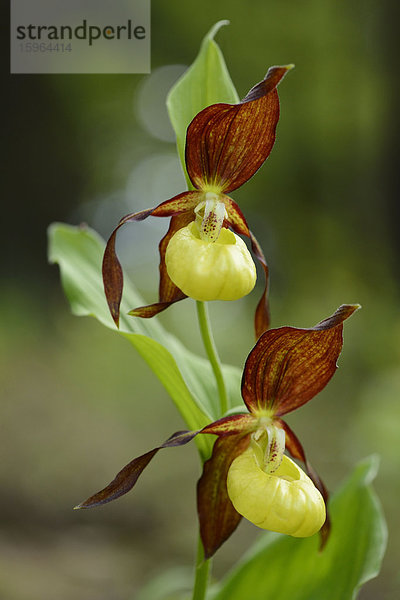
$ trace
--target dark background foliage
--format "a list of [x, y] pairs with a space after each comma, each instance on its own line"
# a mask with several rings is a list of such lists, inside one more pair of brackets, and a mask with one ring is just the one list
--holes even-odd
[[[194, 485], [199, 473], [195, 448], [173, 449], [158, 457], [133, 494], [99, 511], [76, 513], [70, 508], [107, 482], [128, 459], [163, 440], [182, 425], [160, 385], [127, 344], [91, 320], [72, 318], [60, 288], [58, 273], [46, 263], [46, 227], [53, 219], [76, 224], [84, 220], [106, 236], [122, 214], [155, 204], [184, 189], [164, 106], [166, 90], [195, 56], [202, 38], [216, 20], [228, 18], [232, 24], [217, 35], [240, 96], [263, 77], [270, 64], [296, 63], [280, 87], [281, 113], [277, 142], [268, 161], [248, 184], [234, 194], [263, 247], [271, 267], [273, 325], [312, 326], [342, 303], [360, 302], [364, 309], [345, 325], [345, 347], [334, 379], [319, 397], [290, 418], [308, 453], [333, 490], [357, 460], [375, 451], [381, 455], [381, 471], [376, 483], [392, 532], [398, 530], [400, 386], [399, 252], [396, 155], [398, 128], [394, 86], [395, 22], [391, 1], [275, 0], [246, 3], [205, 0], [201, 3], [152, 1], [152, 75], [31, 75], [5, 75], [5, 96], [9, 104], [3, 125], [6, 148], [3, 190], [1, 329], [2, 430], [3, 458], [0, 467], [1, 500], [0, 593], [7, 600], [133, 598], [140, 585], [172, 566], [192, 564], [196, 531]], [[125, 229], [120, 238], [121, 253], [138, 286], [149, 301], [155, 299], [157, 280], [156, 245], [166, 224], [151, 222]], [[251, 317], [255, 295], [234, 305], [212, 305], [212, 315], [223, 360], [241, 366], [252, 344]], [[394, 600], [400, 550], [397, 533], [393, 533], [381, 577], [366, 586], [359, 597]], [[199, 351], [193, 303], [188, 300], [161, 317], [164, 323]], [[217, 557], [216, 574], [222, 574], [258, 534], [254, 527], [243, 524]]]

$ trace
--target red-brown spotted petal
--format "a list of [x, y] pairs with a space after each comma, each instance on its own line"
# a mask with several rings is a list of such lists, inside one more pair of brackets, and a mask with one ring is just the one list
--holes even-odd
[[223, 436], [236, 435], [242, 433], [249, 433], [253, 431], [257, 428], [257, 420], [250, 414], [246, 413], [244, 414], [240, 414], [224, 417], [208, 425], [201, 430], [200, 433], [217, 435], [221, 437]]
[[285, 444], [286, 448], [292, 457], [303, 462], [306, 468], [306, 472], [323, 497], [326, 505], [326, 519], [324, 524], [320, 531], [321, 541], [320, 550], [324, 547], [328, 539], [331, 527], [331, 522], [327, 507], [329, 496], [328, 490], [319, 476], [307, 459], [301, 443], [293, 431], [283, 419], [275, 419], [275, 423], [285, 431]]
[[242, 379], [242, 395], [245, 403], [251, 412], [258, 409], [271, 409], [277, 417], [285, 414], [303, 405], [324, 388], [336, 370], [336, 362], [341, 351], [343, 323], [360, 305], [342, 305], [332, 316], [309, 329], [286, 327], [270, 330], [262, 335], [247, 358]]
[[231, 535], [241, 520], [241, 516], [234, 508], [228, 495], [226, 483], [227, 474], [232, 461], [247, 448], [251, 435], [240, 435], [218, 437], [214, 445], [212, 456], [204, 465], [203, 472], [197, 487], [197, 500], [200, 529], [200, 533], [204, 549], [205, 558], [210, 558], [216, 551]]
[[275, 139], [275, 132], [279, 117], [279, 101], [276, 87], [291, 66], [271, 67], [264, 80], [252, 88], [244, 99], [239, 104], [215, 104], [206, 108], [195, 117], [188, 127], [186, 141], [186, 163], [188, 174], [195, 188], [202, 189], [206, 186], [215, 186], [224, 191], [228, 192], [237, 188], [247, 181], [259, 168], [271, 152]]
[[163, 448], [180, 446], [188, 443], [196, 436], [198, 432], [180, 431], [172, 435], [168, 440], [158, 447], [137, 458], [134, 459], [123, 468], [116, 476], [114, 480], [103, 489], [90, 497], [75, 508], [87, 508], [92, 508], [112, 501], [122, 496], [131, 490], [142, 472], [159, 450]]
[[190, 211], [201, 201], [202, 195], [198, 192], [184, 192], [162, 203], [154, 208], [130, 214], [122, 218], [108, 240], [104, 254], [102, 268], [104, 288], [105, 293], [110, 312], [114, 321], [118, 328], [119, 322], [120, 306], [123, 288], [123, 274], [121, 265], [116, 254], [115, 247], [116, 234], [121, 227], [128, 222], [141, 221], [150, 216], [165, 217], [169, 217], [180, 214], [187, 211]]
[[223, 194], [223, 200], [227, 211], [228, 217], [227, 221], [236, 233], [246, 236], [250, 239], [251, 243], [252, 251], [260, 263], [264, 271], [265, 277], [265, 284], [262, 296], [256, 307], [254, 323], [256, 340], [269, 328], [270, 322], [270, 314], [268, 297], [269, 279], [269, 269], [261, 247], [255, 237], [249, 229], [245, 218], [238, 205], [232, 199]]

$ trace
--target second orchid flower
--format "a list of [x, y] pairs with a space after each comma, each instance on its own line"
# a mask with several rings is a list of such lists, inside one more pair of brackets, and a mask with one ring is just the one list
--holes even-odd
[[[286, 327], [269, 330], [262, 335], [247, 358], [242, 379], [242, 396], [248, 412], [223, 417], [198, 431], [177, 431], [166, 442], [133, 460], [121, 470], [110, 484], [81, 504], [76, 508], [90, 508], [110, 502], [131, 490], [142, 472], [159, 450], [163, 448], [185, 445], [199, 434], [212, 434], [217, 436], [211, 457], [204, 463], [203, 472], [197, 487], [197, 501], [201, 535], [206, 557], [210, 557], [233, 532], [243, 516], [258, 526], [298, 537], [305, 537], [315, 534], [321, 527], [322, 543], [326, 541], [329, 531], [329, 519], [325, 519], [325, 506], [328, 496], [325, 486], [306, 458], [302, 445], [282, 416], [305, 404], [324, 388], [336, 370], [336, 362], [341, 352], [343, 323], [360, 305], [341, 305], [333, 315], [309, 329]], [[285, 449], [296, 459], [304, 463], [307, 475], [284, 454]]]

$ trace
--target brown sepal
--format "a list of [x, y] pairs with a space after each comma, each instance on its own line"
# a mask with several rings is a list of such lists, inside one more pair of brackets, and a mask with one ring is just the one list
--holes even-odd
[[159, 273], [160, 278], [159, 285], [159, 302], [133, 309], [128, 313], [129, 315], [144, 318], [150, 318], [158, 314], [166, 309], [174, 303], [175, 303], [188, 297], [173, 283], [168, 274], [165, 262], [165, 255], [168, 244], [173, 235], [180, 229], [184, 227], [194, 220], [194, 215], [193, 210], [189, 210], [179, 215], [173, 216], [170, 221], [168, 232], [162, 239], [159, 244], [159, 252], [160, 256]]
[[115, 251], [115, 246], [116, 234], [119, 228], [118, 226], [111, 235], [107, 243], [102, 262], [102, 273], [104, 290], [110, 312], [113, 319], [118, 329], [119, 327], [120, 305], [122, 296], [123, 284], [123, 273], [122, 268]]
[[173, 302], [187, 297], [172, 281], [169, 276], [166, 268], [165, 259], [165, 255], [167, 247], [171, 239], [176, 232], [190, 223], [195, 217], [193, 210], [184, 212], [180, 215], [171, 218], [169, 228], [167, 234], [162, 239], [159, 244], [160, 263], [159, 268], [160, 279], [159, 286], [159, 302]]
[[[121, 265], [116, 254], [115, 247], [116, 234], [123, 225], [129, 222], [141, 221], [150, 216], [165, 217], [172, 217], [193, 209], [201, 200], [202, 194], [196, 191], [194, 192], [184, 192], [162, 203], [155, 208], [129, 214], [122, 218], [117, 226], [112, 233], [108, 241], [104, 252], [102, 269], [104, 289], [107, 301], [111, 315], [117, 327], [119, 326], [120, 305], [122, 297], [123, 285], [123, 274]], [[169, 304], [167, 306], [144, 316], [152, 316], [165, 309]]]
[[275, 89], [288, 71], [295, 67], [292, 63], [291, 65], [279, 66], [274, 66], [270, 67], [264, 79], [250, 89], [246, 96], [242, 99], [241, 103], [252, 102], [263, 97]]
[[221, 103], [209, 106], [196, 115], [188, 127], [186, 141], [186, 163], [188, 174], [195, 188], [202, 189], [206, 186], [216, 186], [226, 192], [236, 189], [246, 182], [259, 168], [271, 152], [275, 139], [275, 132], [279, 117], [279, 101], [276, 87], [290, 67], [271, 67], [263, 81], [254, 86], [240, 103], [234, 105]]
[[331, 528], [331, 522], [327, 504], [328, 504], [329, 494], [325, 485], [306, 457], [303, 447], [296, 435], [286, 422], [281, 419], [275, 419], [275, 423], [285, 431], [285, 444], [286, 448], [293, 458], [302, 461], [305, 466], [308, 475], [323, 497], [326, 505], [326, 519], [324, 524], [320, 531], [320, 550], [323, 549], [328, 540]]
[[147, 305], [130, 310], [127, 314], [131, 316], [143, 318], [151, 318], [155, 316], [170, 307], [173, 303], [177, 302], [186, 298], [188, 296], [182, 295], [181, 297], [177, 297], [173, 300], [168, 302], [159, 302]]
[[251, 435], [244, 435], [220, 436], [214, 444], [212, 456], [204, 465], [202, 475], [198, 482], [197, 489], [197, 502], [201, 537], [204, 549], [205, 559], [210, 558], [217, 550], [231, 535], [241, 520], [241, 516], [234, 508], [228, 495], [226, 481], [228, 471], [233, 460], [247, 448]]
[[298, 408], [310, 400], [326, 386], [336, 370], [336, 363], [342, 347], [342, 337], [343, 321], [359, 308], [359, 305], [343, 305], [329, 318], [308, 329], [285, 327], [270, 330], [262, 335], [247, 358], [242, 379], [242, 395], [246, 405], [251, 412], [258, 409], [272, 409], [276, 416], [280, 416]]
[[248, 225], [244, 216], [236, 202], [224, 194], [223, 198], [228, 216], [228, 223], [236, 233], [243, 235], [249, 238], [251, 242], [251, 247], [254, 254], [264, 270], [265, 282], [263, 293], [256, 308], [254, 323], [256, 340], [269, 328], [270, 322], [270, 314], [268, 297], [269, 279], [269, 269], [261, 247], [255, 237], [249, 229]]
[[269, 268], [260, 245], [253, 234], [250, 231], [251, 237], [250, 235], [251, 244], [253, 252], [263, 268], [265, 277], [265, 283], [263, 293], [256, 307], [254, 323], [256, 341], [266, 331], [269, 329], [270, 323], [270, 314], [268, 294], [269, 288]]
[[159, 450], [163, 448], [179, 446], [187, 444], [196, 436], [198, 432], [180, 431], [173, 434], [168, 440], [158, 447], [141, 456], [134, 459], [124, 467], [108, 485], [103, 489], [90, 497], [85, 501], [75, 507], [76, 509], [91, 508], [105, 504], [120, 497], [128, 492], [132, 489], [142, 472]]

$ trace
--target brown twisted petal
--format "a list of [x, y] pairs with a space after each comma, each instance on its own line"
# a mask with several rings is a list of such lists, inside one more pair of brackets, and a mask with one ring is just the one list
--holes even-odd
[[251, 242], [252, 251], [260, 263], [264, 271], [265, 279], [265, 284], [262, 296], [258, 303], [255, 313], [255, 318], [254, 322], [255, 330], [255, 336], [256, 340], [269, 328], [270, 320], [270, 316], [268, 296], [269, 280], [269, 269], [261, 247], [255, 237], [249, 229], [245, 218], [236, 202], [226, 195], [221, 195], [223, 200], [228, 214], [228, 223], [234, 230], [238, 234], [243, 235], [249, 238]]
[[341, 351], [343, 341], [342, 337], [343, 321], [359, 308], [359, 305], [342, 305], [332, 316], [309, 329], [302, 329], [287, 327], [272, 329], [262, 335], [248, 356], [242, 378], [242, 395], [246, 405], [250, 411], [268, 409], [278, 416], [285, 414], [303, 405], [324, 388], [336, 370], [336, 362]]
[[123, 468], [116, 476], [113, 481], [104, 488], [76, 507], [77, 508], [90, 508], [104, 504], [116, 499], [125, 494], [132, 489], [141, 473], [160, 449], [179, 446], [187, 444], [197, 435], [201, 433], [219, 435], [220, 437], [241, 435], [241, 437], [254, 429], [255, 418], [247, 413], [243, 414], [225, 417], [206, 426], [202, 430], [194, 431], [178, 431], [168, 438], [164, 443], [141, 456], [134, 459]]
[[244, 414], [234, 415], [222, 418], [204, 427], [203, 429], [195, 431], [178, 431], [168, 438], [164, 443], [141, 456], [134, 459], [121, 470], [110, 484], [76, 507], [77, 508], [89, 508], [110, 502], [125, 494], [132, 489], [141, 473], [160, 449], [184, 445], [191, 441], [197, 434], [211, 434], [223, 437], [242, 436], [254, 430], [256, 421], [252, 415], [245, 413]]
[[[174, 197], [162, 203], [155, 208], [129, 214], [122, 218], [117, 226], [112, 233], [108, 241], [104, 252], [102, 269], [104, 289], [107, 301], [111, 315], [118, 328], [119, 324], [120, 304], [121, 303], [123, 287], [123, 272], [115, 250], [116, 235], [121, 226], [129, 222], [141, 221], [150, 216], [165, 217], [172, 217], [188, 211], [192, 211], [197, 204], [201, 201], [202, 195], [199, 191], [185, 192]], [[170, 302], [163, 308], [166, 308], [172, 303]], [[176, 298], [174, 301], [182, 298]], [[152, 313], [147, 316], [153, 316]]]
[[152, 209], [130, 214], [122, 218], [117, 226], [113, 231], [107, 243], [103, 257], [102, 266], [102, 271], [104, 290], [110, 312], [113, 319], [117, 327], [119, 327], [119, 323], [120, 305], [122, 296], [123, 284], [123, 274], [121, 265], [116, 254], [115, 247], [116, 235], [120, 227], [130, 221], [138, 221], [143, 220], [151, 214]]
[[74, 508], [93, 508], [110, 502], [124, 495], [132, 489], [143, 471], [160, 449], [188, 444], [198, 433], [211, 433], [219, 436], [214, 446], [212, 456], [204, 465], [203, 473], [198, 483], [198, 512], [200, 524], [200, 530], [206, 559], [212, 556], [224, 541], [230, 536], [237, 526], [242, 516], [234, 509], [227, 492], [226, 481], [227, 473], [233, 460], [248, 447], [250, 439], [250, 432], [254, 427], [254, 418], [246, 413], [223, 418], [205, 427], [199, 431], [178, 431], [159, 446], [129, 462], [106, 487], [90, 497]]
[[204, 427], [200, 432], [204, 434], [213, 434], [221, 437], [233, 435], [250, 433], [257, 428], [257, 420], [251, 414], [245, 413], [243, 414], [231, 415], [220, 419]]
[[207, 186], [214, 186], [225, 192], [236, 189], [246, 182], [259, 168], [271, 152], [275, 139], [275, 132], [279, 117], [279, 101], [276, 87], [291, 66], [270, 67], [264, 80], [254, 86], [240, 103], [234, 105], [221, 103], [209, 106], [194, 117], [187, 130], [185, 157], [187, 170], [194, 187], [202, 190]]
[[171, 436], [166, 442], [141, 456], [134, 459], [123, 468], [116, 476], [113, 481], [100, 491], [90, 497], [74, 508], [80, 509], [83, 508], [92, 508], [112, 501], [120, 497], [130, 491], [145, 468], [159, 450], [163, 448], [180, 446], [188, 443], [196, 436], [198, 432], [182, 431], [178, 431]]
[[320, 549], [322, 550], [326, 543], [330, 534], [331, 524], [330, 518], [327, 506], [329, 494], [325, 485], [310, 463], [307, 459], [301, 443], [293, 431], [286, 422], [281, 419], [275, 419], [274, 422], [285, 431], [285, 444], [286, 448], [293, 458], [302, 461], [305, 466], [308, 475], [323, 497], [326, 507], [326, 519], [324, 524], [320, 531], [321, 540]]
[[210, 558], [216, 551], [231, 535], [241, 520], [241, 516], [233, 506], [227, 491], [226, 480], [228, 471], [232, 462], [236, 457], [247, 449], [250, 439], [250, 434], [244, 435], [220, 436], [214, 444], [212, 456], [204, 465], [202, 475], [198, 482], [197, 489], [197, 502], [200, 527], [200, 533], [204, 549], [205, 558]]

